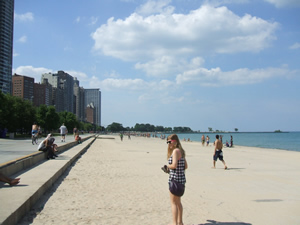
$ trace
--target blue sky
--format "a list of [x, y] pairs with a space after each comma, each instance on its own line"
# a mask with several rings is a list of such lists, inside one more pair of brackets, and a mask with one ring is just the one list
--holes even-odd
[[167, 127], [186, 126], [194, 130], [207, 131], [209, 127], [220, 130], [232, 131], [237, 128], [241, 131], [273, 131], [279, 129], [285, 131], [300, 131], [300, 62], [300, 0], [218, 0], [212, 1], [190, 0], [87, 0], [48, 0], [44, 1], [26, 0], [15, 0], [14, 48], [13, 73], [19, 74], [35, 78], [35, 82], [40, 82], [41, 73], [55, 72], [62, 70], [79, 79], [80, 85], [85, 88], [100, 88], [102, 95], [102, 125], [106, 126], [114, 122], [121, 123], [124, 127], [133, 126], [137, 123], [148, 123]]

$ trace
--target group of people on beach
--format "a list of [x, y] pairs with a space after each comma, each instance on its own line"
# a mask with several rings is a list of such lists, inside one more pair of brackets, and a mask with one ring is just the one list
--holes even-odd
[[[57, 144], [54, 143], [55, 139], [51, 133], [49, 133], [46, 138], [42, 141], [40, 143], [37, 150], [42, 151], [47, 153], [47, 159], [55, 159], [55, 157], [58, 157], [57, 152], [58, 152], [57, 148]], [[7, 176], [0, 172], [0, 181], [6, 183], [7, 183], [11, 186], [13, 186], [19, 184], [20, 180], [20, 178], [11, 178]], [[37, 135], [41, 134], [41, 130], [40, 125], [39, 127], [35, 121], [32, 126], [32, 133], [31, 131], [32, 137], [32, 144], [34, 144], [33, 140]], [[67, 128], [66, 127], [63, 123], [59, 129], [60, 130], [61, 138], [61, 142], [65, 142], [65, 136], [68, 132]], [[77, 128], [75, 127], [73, 131], [74, 133], [74, 139], [79, 143], [81, 143], [81, 137], [79, 136], [79, 132]]]
[[[167, 137], [167, 158], [168, 164], [163, 166], [162, 169], [165, 173], [169, 174], [169, 179], [168, 179], [170, 195], [173, 225], [183, 225], [183, 207], [181, 202], [181, 198], [184, 194], [185, 190], [186, 177], [185, 176], [185, 171], [188, 167], [185, 150], [183, 148], [177, 135], [176, 134], [172, 134]], [[223, 145], [219, 135], [216, 135], [216, 139], [214, 143], [213, 166], [212, 168], [216, 168], [216, 162], [218, 159], [224, 164], [224, 168], [226, 171], [227, 166], [224, 160], [222, 149]], [[45, 148], [48, 153], [48, 157], [54, 158], [56, 150], [57, 145], [53, 143], [55, 140], [50, 133], [46, 139], [42, 142]], [[4, 174], [0, 173], [0, 181], [8, 183], [12, 186], [19, 183], [20, 178], [15, 178], [13, 179], [5, 176]], [[77, 133], [76, 130], [73, 130], [75, 138]], [[209, 143], [209, 137], [207, 140]], [[203, 145], [203, 139], [202, 142]]]

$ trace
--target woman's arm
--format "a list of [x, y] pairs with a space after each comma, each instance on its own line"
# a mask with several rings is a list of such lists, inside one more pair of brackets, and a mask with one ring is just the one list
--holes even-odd
[[188, 167], [188, 165], [186, 159], [185, 160], [185, 169], [189, 168]]
[[181, 156], [180, 151], [177, 147], [175, 150], [174, 148], [172, 155], [173, 157], [172, 164], [167, 165], [168, 168], [171, 169], [175, 169], [177, 168], [178, 160], [179, 160]]

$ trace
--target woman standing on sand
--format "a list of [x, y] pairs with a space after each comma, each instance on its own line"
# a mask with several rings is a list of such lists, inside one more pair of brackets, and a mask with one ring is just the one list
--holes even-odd
[[[183, 188], [185, 187], [186, 180], [185, 175], [185, 169], [187, 169], [187, 162], [185, 158], [185, 152], [181, 145], [181, 144], [177, 135], [173, 134], [167, 137], [168, 150], [167, 154], [168, 162], [167, 168], [169, 169], [169, 186], [172, 180], [177, 182], [183, 185]], [[175, 195], [170, 192], [171, 207], [172, 211], [173, 219], [173, 224], [176, 225], [182, 225], [183, 223], [182, 219], [183, 213], [183, 208], [181, 202], [181, 197], [184, 193], [184, 188], [183, 192], [180, 197]]]

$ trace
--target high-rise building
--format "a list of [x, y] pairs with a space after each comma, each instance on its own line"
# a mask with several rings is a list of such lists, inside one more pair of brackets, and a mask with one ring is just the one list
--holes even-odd
[[74, 111], [78, 120], [83, 121], [85, 121], [85, 111], [84, 92], [84, 88], [79, 86], [79, 79], [78, 81], [76, 77], [74, 79], [74, 88], [75, 104]]
[[44, 78], [44, 82], [42, 84], [38, 83], [34, 83], [34, 101], [33, 101], [35, 106], [46, 105], [48, 105], [46, 106], [52, 105], [52, 85], [49, 84], [46, 78], [45, 80]]
[[86, 121], [90, 123], [95, 124], [95, 118], [96, 120], [95, 116], [96, 116], [95, 112], [95, 108], [93, 104], [94, 103], [91, 103], [87, 105], [86, 110]]
[[63, 71], [57, 71], [59, 72], [55, 74], [49, 73], [42, 74], [42, 79], [41, 77], [42, 84], [45, 79], [47, 79], [49, 83], [53, 86], [53, 90], [52, 94], [53, 98], [53, 101], [52, 101], [55, 106], [57, 112], [60, 112], [65, 111], [75, 113], [74, 110], [74, 80], [72, 76], [67, 73]]
[[13, 38], [14, 16], [14, 0], [0, 0], [0, 89], [3, 93], [7, 93], [11, 94], [12, 71], [13, 48]]
[[25, 100], [29, 100], [29, 101], [33, 102], [34, 98], [34, 78], [29, 77], [15, 74], [12, 77], [12, 95], [15, 96], [19, 97]]
[[101, 126], [101, 91], [98, 89], [86, 89], [84, 90], [85, 94], [85, 107], [92, 104], [94, 106], [95, 114], [95, 121], [94, 123], [99, 126]]

